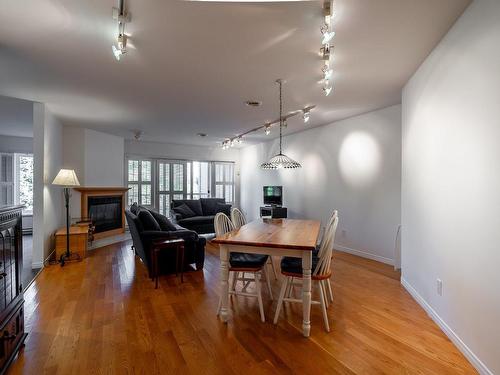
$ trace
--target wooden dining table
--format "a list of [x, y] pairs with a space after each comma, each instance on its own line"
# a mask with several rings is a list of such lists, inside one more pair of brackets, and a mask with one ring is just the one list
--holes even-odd
[[311, 277], [312, 253], [316, 247], [321, 225], [319, 221], [309, 220], [283, 219], [259, 219], [216, 238], [212, 242], [220, 244], [221, 294], [222, 298], [220, 315], [223, 322], [228, 322], [229, 286], [229, 260], [231, 252], [249, 253], [283, 257], [284, 256], [301, 258], [303, 271], [302, 293], [303, 311], [303, 336], [309, 337], [311, 328], [310, 319], [311, 297]]

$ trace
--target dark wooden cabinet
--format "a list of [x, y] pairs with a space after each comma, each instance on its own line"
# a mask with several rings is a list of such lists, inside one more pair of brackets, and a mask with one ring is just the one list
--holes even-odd
[[24, 342], [26, 335], [24, 331], [24, 304], [22, 279], [21, 275], [22, 267], [22, 206], [12, 206], [8, 207], [0, 207], [0, 374], [4, 374], [7, 368], [10, 364]]

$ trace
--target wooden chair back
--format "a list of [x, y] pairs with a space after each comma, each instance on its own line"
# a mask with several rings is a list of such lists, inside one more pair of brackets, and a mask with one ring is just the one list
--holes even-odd
[[232, 208], [231, 213], [231, 220], [235, 228], [238, 229], [247, 223], [246, 219], [243, 213], [240, 209], [236, 208]]
[[331, 217], [326, 227], [325, 231], [320, 247], [318, 254], [319, 260], [318, 264], [314, 270], [313, 274], [318, 276], [327, 275], [330, 271], [331, 261], [335, 237], [336, 232], [338, 225], [339, 219], [338, 212], [334, 210], [334, 213]]
[[226, 214], [220, 212], [215, 215], [214, 221], [214, 225], [216, 233], [217, 236], [221, 236], [235, 229], [235, 228], [231, 220]]

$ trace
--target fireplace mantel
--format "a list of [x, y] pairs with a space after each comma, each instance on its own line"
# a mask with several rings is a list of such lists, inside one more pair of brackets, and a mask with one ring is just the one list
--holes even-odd
[[95, 233], [94, 237], [97, 239], [124, 233], [125, 229], [125, 204], [126, 192], [130, 189], [127, 187], [88, 187], [80, 186], [73, 189], [81, 193], [81, 213], [82, 217], [88, 217], [89, 213], [89, 197], [110, 197], [117, 196], [121, 197], [122, 207], [122, 224], [120, 228], [101, 232], [99, 233]]

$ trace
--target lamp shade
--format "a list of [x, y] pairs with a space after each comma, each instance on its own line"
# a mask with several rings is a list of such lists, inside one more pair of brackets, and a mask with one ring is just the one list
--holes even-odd
[[75, 171], [71, 169], [61, 169], [55, 178], [52, 183], [54, 185], [58, 185], [67, 187], [80, 186], [80, 184], [76, 175]]

